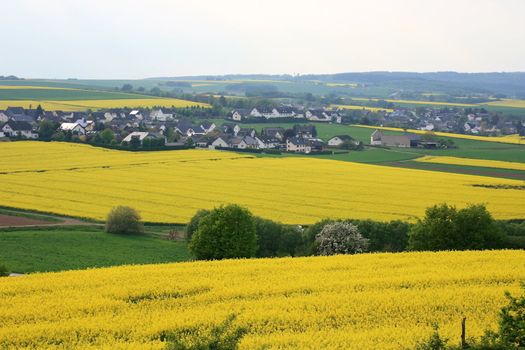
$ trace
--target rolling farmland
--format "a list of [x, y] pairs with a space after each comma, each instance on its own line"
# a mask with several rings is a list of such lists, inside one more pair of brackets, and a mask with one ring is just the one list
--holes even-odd
[[414, 161], [421, 162], [440, 164], [445, 164], [458, 165], [471, 166], [492, 168], [505, 169], [509, 169], [520, 170], [525, 171], [525, 163], [510, 162], [498, 161], [475, 159], [440, 156], [425, 156], [418, 158]]
[[342, 348], [395, 350], [413, 348], [418, 341], [429, 337], [434, 323], [439, 323], [441, 334], [456, 344], [459, 340], [461, 317], [467, 317], [468, 337], [480, 337], [485, 329], [495, 329], [499, 309], [507, 303], [503, 292], [519, 293], [519, 283], [523, 278], [525, 251], [477, 251], [463, 252], [368, 254], [349, 256], [241, 260], [118, 267], [31, 275], [24, 278], [0, 279], [0, 296], [4, 304], [0, 310], [0, 348], [52, 348], [165, 349], [167, 340], [175, 338], [187, 344], [196, 344], [210, 336], [211, 329], [234, 317], [230, 327], [244, 329], [245, 333], [238, 343], [240, 349]]
[[82, 111], [88, 109], [121, 108], [127, 107], [131, 108], [148, 107], [189, 107], [193, 106], [208, 107], [207, 104], [173, 98], [161, 98], [153, 96], [115, 91], [80, 88], [76, 85], [69, 87], [65, 84], [50, 84], [50, 86], [38, 85], [1, 85], [5, 82], [0, 82], [0, 109], [5, 109], [8, 107], [14, 107], [35, 108], [40, 105], [47, 110], [78, 111]]
[[[327, 217], [340, 218], [368, 218], [380, 220], [402, 219], [409, 220], [422, 215], [426, 207], [438, 203], [445, 202], [463, 207], [469, 203], [485, 203], [494, 216], [501, 219], [523, 218], [525, 210], [525, 197], [519, 187], [524, 185], [522, 181], [425, 171], [319, 159], [295, 157], [287, 158], [259, 158], [243, 154], [204, 150], [198, 150], [130, 153], [65, 143], [15, 142], [0, 145], [6, 165], [0, 175], [3, 185], [0, 191], [0, 205], [103, 220], [111, 207], [118, 205], [129, 205], [139, 210], [147, 222], [184, 223], [199, 209], [212, 208], [220, 204], [233, 203], [248, 207], [256, 215], [291, 224], [310, 224]], [[474, 185], [508, 186], [504, 189], [480, 187]]]

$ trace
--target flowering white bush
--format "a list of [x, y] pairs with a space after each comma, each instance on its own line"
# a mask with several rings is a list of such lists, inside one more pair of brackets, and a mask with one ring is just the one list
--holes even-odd
[[347, 222], [336, 222], [332, 223], [326, 224], [321, 231], [316, 237], [316, 240], [318, 244], [318, 253], [321, 255], [348, 254], [361, 253], [367, 251], [369, 243], [369, 240], [365, 238], [361, 235], [357, 226]]

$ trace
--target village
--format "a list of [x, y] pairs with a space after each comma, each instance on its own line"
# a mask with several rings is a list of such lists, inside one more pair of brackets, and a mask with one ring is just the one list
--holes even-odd
[[[350, 135], [342, 133], [325, 140], [317, 137], [316, 123], [344, 124], [359, 123], [371, 125], [418, 129], [430, 132], [441, 131], [480, 135], [496, 135], [524, 132], [523, 124], [499, 120], [498, 116], [482, 110], [442, 109], [421, 108], [415, 109], [397, 109], [391, 112], [381, 111], [373, 113], [365, 109], [350, 112], [343, 109], [315, 108], [287, 105], [269, 106], [247, 109], [233, 109], [227, 115], [214, 118], [197, 117], [189, 118], [179, 114], [177, 109], [165, 108], [141, 109], [114, 109], [80, 112], [46, 111], [39, 106], [35, 109], [25, 109], [21, 107], [10, 107], [0, 112], [0, 140], [19, 139], [32, 139], [83, 142], [111, 147], [121, 147], [149, 149], [162, 147], [185, 148], [193, 147], [197, 148], [278, 151], [311, 154], [323, 152], [328, 148], [338, 148], [346, 150], [361, 150], [364, 146]], [[389, 135], [379, 130], [371, 131], [369, 146], [400, 147], [448, 148], [453, 146], [440, 140], [422, 137], [415, 134]], [[276, 127], [275, 123], [293, 123], [293, 128]], [[247, 127], [244, 123], [258, 123], [261, 127], [259, 131], [252, 127]], [[265, 122], [272, 122], [271, 126], [265, 127]], [[216, 120], [225, 120], [221, 124]]]

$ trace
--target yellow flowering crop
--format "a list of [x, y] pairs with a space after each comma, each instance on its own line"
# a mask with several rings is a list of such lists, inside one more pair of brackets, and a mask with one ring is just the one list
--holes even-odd
[[[103, 220], [110, 209], [118, 205], [126, 205], [136, 208], [147, 222], [186, 223], [198, 209], [212, 208], [221, 204], [234, 203], [247, 207], [256, 215], [291, 224], [310, 224], [327, 217], [383, 220], [400, 219], [409, 220], [415, 216], [422, 216], [428, 206], [444, 202], [462, 207], [470, 203], [485, 203], [494, 216], [501, 219], [523, 218], [525, 211], [525, 193], [516, 186], [523, 186], [523, 181], [391, 167], [309, 158], [257, 158], [251, 155], [205, 150], [166, 151], [158, 152], [126, 152], [68, 143], [27, 142], [0, 143], [0, 152], [3, 161], [0, 172], [0, 205]], [[509, 185], [504, 188], [477, 187], [473, 185]]]
[[365, 128], [386, 130], [404, 132], [402, 131], [406, 131], [411, 133], [422, 134], [431, 134], [437, 136], [472, 140], [504, 143], [515, 144], [521, 144], [525, 145], [525, 138], [517, 134], [512, 135], [500, 136], [483, 136], [460, 134], [441, 132], [431, 132], [423, 130], [407, 129], [407, 130], [399, 128], [391, 127], [386, 127], [363, 125], [354, 125]]
[[0, 100], [0, 109], [4, 109], [8, 107], [18, 107], [29, 108], [31, 105], [33, 109], [40, 105], [47, 110], [78, 111], [89, 109], [118, 108], [135, 108], [168, 107], [189, 107], [194, 106], [209, 107], [208, 104], [179, 99], [169, 98], [145, 98], [143, 99], [116, 99], [94, 100], [74, 100], [60, 101], [38, 100]]
[[415, 159], [415, 161], [429, 163], [459, 165], [469, 166], [486, 167], [506, 169], [522, 170], [525, 171], [525, 164], [523, 163], [511, 162], [503, 161], [487, 160], [467, 158], [452, 157], [444, 156], [426, 156]]
[[459, 340], [461, 317], [467, 317], [467, 336], [479, 337], [486, 328], [495, 329], [499, 309], [506, 304], [503, 292], [520, 293], [519, 284], [525, 276], [525, 251], [473, 251], [462, 252], [371, 254], [348, 256], [239, 260], [120, 267], [30, 275], [20, 278], [0, 278], [0, 349], [161, 349], [165, 347], [164, 335], [185, 329], [191, 330], [188, 341], [194, 341], [232, 315], [236, 316], [232, 326], [246, 328], [247, 332], [239, 344], [240, 349], [376, 349], [389, 350], [414, 348], [415, 343], [430, 336], [433, 323], [439, 323], [441, 334], [457, 344]]

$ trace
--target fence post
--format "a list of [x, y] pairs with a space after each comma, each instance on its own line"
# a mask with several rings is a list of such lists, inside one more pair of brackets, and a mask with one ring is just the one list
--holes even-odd
[[461, 322], [461, 349], [467, 349], [466, 336], [466, 317], [463, 317], [462, 321]]

